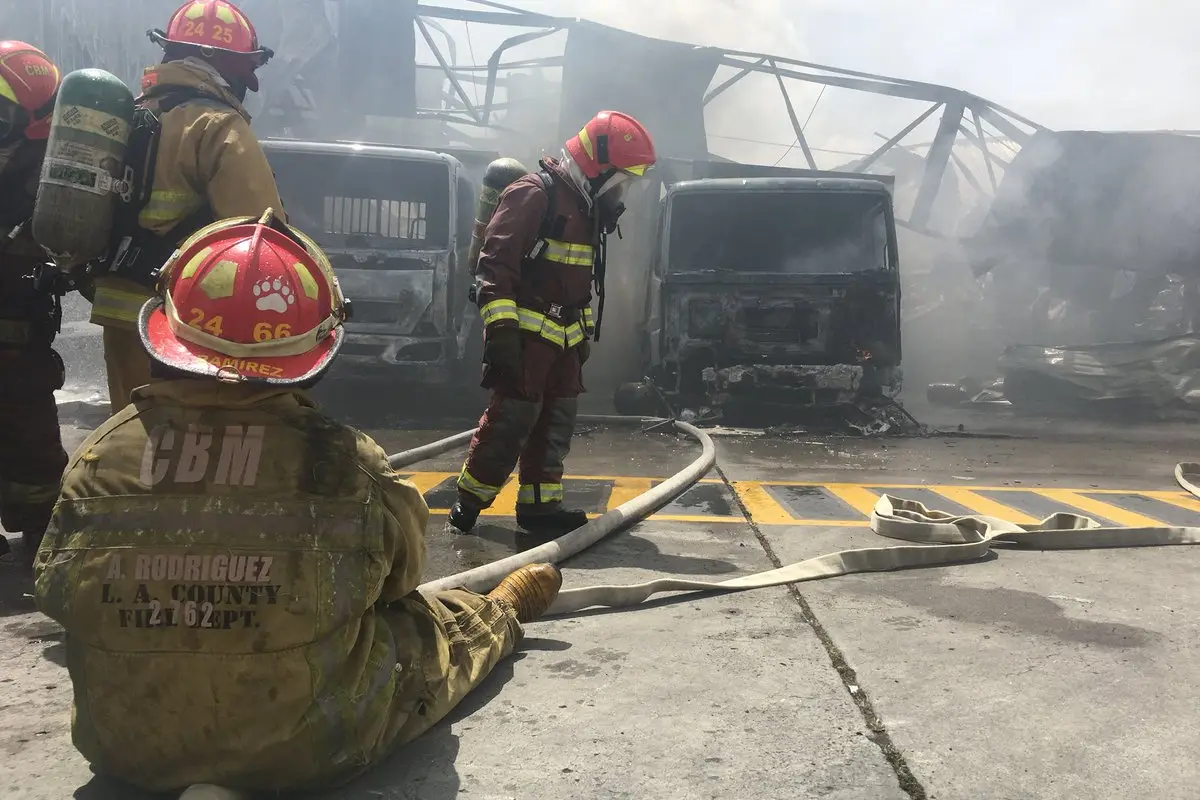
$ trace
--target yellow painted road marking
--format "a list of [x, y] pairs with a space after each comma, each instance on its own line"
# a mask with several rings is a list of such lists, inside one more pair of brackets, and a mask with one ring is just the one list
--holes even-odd
[[1200, 513], [1200, 501], [1189, 494], [1184, 492], [1154, 491], [1136, 493], [1191, 511]]
[[772, 497], [763, 484], [752, 482], [731, 482], [734, 490], [754, 521], [761, 524], [795, 524], [795, 518], [777, 501]]
[[1040, 521], [1029, 515], [1016, 509], [981, 495], [970, 489], [953, 486], [932, 487], [934, 492], [961, 506], [983, 515], [995, 517], [1018, 524], [1034, 524]]
[[492, 517], [499, 516], [510, 517], [515, 516], [519, 487], [519, 481], [514, 477], [509, 480], [497, 495], [491, 507], [482, 511], [480, 515]]
[[1138, 528], [1145, 527], [1162, 527], [1164, 523], [1122, 508], [1085, 496], [1079, 492], [1061, 489], [1038, 489], [1037, 493], [1066, 506], [1073, 506], [1084, 511], [1090, 515], [1095, 515], [1112, 521], [1122, 526]]
[[433, 472], [420, 472], [410, 474], [406, 479], [414, 484], [419, 491], [424, 495], [436, 488], [448, 479], [457, 477], [457, 473]]
[[629, 477], [614, 479], [608, 502], [608, 509], [616, 508], [633, 499], [651, 488], [654, 481], [650, 478]]
[[859, 485], [847, 484], [826, 484], [825, 488], [849, 506], [869, 518], [879, 498], [875, 493]]
[[[865, 484], [777, 481], [736, 481], [731, 484], [737, 498], [758, 524], [803, 527], [866, 527], [880, 492], [885, 491], [903, 497], [906, 489], [929, 490], [974, 513], [1002, 518], [1021, 524], [1037, 522], [1036, 517], [983, 493], [1034, 493], [1051, 500], [1063, 510], [1099, 517], [1130, 527], [1156, 527], [1170, 524], [1127, 509], [1096, 497], [1121, 495], [1146, 497], [1200, 514], [1200, 501], [1179, 490], [1080, 489], [1041, 488], [1019, 485], [1001, 487], [927, 484]], [[789, 507], [775, 497], [770, 487], [809, 487], [822, 490], [821, 513], [828, 514], [830, 500], [837, 498], [846, 504], [846, 519], [806, 518], [803, 498], [793, 499]], [[611, 484], [606, 509], [617, 508], [663, 479], [648, 477], [572, 476], [564, 477], [564, 482], [583, 481]], [[660, 512], [652, 517], [654, 521], [717, 524], [745, 522], [741, 515], [677, 514]], [[424, 495], [440, 487], [452, 488], [456, 473], [442, 472], [403, 473]], [[504, 487], [492, 507], [483, 513], [490, 517], [510, 517], [514, 515], [518, 484], [515, 476]], [[722, 484], [721, 479], [704, 479], [703, 484]], [[447, 509], [431, 509], [432, 514], [445, 514]]]

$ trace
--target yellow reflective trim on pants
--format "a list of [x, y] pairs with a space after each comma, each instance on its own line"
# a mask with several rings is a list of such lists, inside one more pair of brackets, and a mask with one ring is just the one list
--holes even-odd
[[546, 340], [562, 348], [568, 348], [578, 345], [585, 337], [583, 322], [578, 321], [565, 326], [556, 322], [543, 313], [524, 308], [518, 308], [519, 326], [521, 330], [537, 334]]
[[591, 267], [594, 262], [594, 247], [584, 244], [575, 244], [558, 240], [545, 239], [546, 248], [542, 255], [548, 261], [570, 265]]
[[510, 299], [497, 299], [483, 305], [480, 309], [481, 318], [485, 326], [501, 320], [519, 321], [517, 302]]
[[22, 484], [9, 481], [0, 481], [0, 501], [6, 504], [36, 505], [56, 502], [59, 496], [60, 487], [59, 483], [36, 485]]
[[491, 503], [503, 487], [485, 484], [471, 476], [464, 465], [457, 483], [457, 488], [472, 495], [485, 503]]
[[198, 195], [189, 191], [171, 191], [161, 190], [152, 192], [151, 196], [145, 207], [139, 215], [139, 224], [145, 227], [153, 225], [180, 221], [201, 206], [202, 198]]
[[564, 486], [560, 483], [544, 483], [538, 484], [520, 485], [518, 492], [517, 504], [527, 504], [561, 502], [564, 498]]
[[121, 290], [101, 285], [96, 287], [92, 308], [91, 316], [94, 322], [99, 318], [105, 318], [130, 323], [136, 323], [142, 307], [147, 299], [147, 295]]

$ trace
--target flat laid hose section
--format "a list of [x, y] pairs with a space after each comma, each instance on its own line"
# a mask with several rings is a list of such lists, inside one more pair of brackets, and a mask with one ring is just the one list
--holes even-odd
[[[521, 567], [536, 563], [561, 563], [614, 533], [642, 520], [683, 494], [712, 469], [716, 460], [715, 444], [707, 433], [685, 422], [660, 418], [595, 415], [583, 415], [578, 418], [578, 423], [646, 427], [661, 426], [665, 429], [681, 432], [699, 443], [702, 449], [699, 456], [669, 479], [582, 526], [552, 541], [483, 566], [426, 583], [419, 587], [422, 591], [433, 592], [453, 588], [464, 588], [480, 593], [489, 591], [508, 575]], [[396, 470], [462, 447], [469, 442], [475, 430], [470, 430], [412, 449], [389, 456], [389, 464]]]
[[[905, 543], [899, 546], [858, 548], [831, 553], [755, 574], [714, 582], [665, 577], [631, 585], [564, 588], [547, 614], [553, 616], [592, 607], [629, 608], [661, 593], [692, 592], [715, 593], [756, 589], [859, 573], [880, 572], [980, 561], [990, 554], [993, 542], [1045, 550], [1184, 545], [1200, 545], [1200, 526], [1168, 526], [1141, 528], [1114, 528], [1065, 510], [1034, 524], [1017, 524], [1007, 520], [980, 515], [956, 516], [929, 509], [920, 503], [883, 494], [871, 514], [870, 531], [883, 538]], [[715, 465], [715, 447], [711, 438], [696, 427], [676, 420], [642, 417], [587, 416], [578, 418], [583, 423], [671, 428], [687, 435], [702, 444], [702, 454], [672, 478], [556, 540], [484, 566], [424, 584], [419, 588], [428, 591], [462, 587], [486, 593], [514, 570], [534, 562], [560, 563], [608, 536], [643, 519], [686, 491]], [[403, 467], [468, 443], [472, 430], [390, 457], [392, 467]], [[1200, 464], [1182, 463], [1175, 468], [1175, 483], [1193, 498], [1200, 499]]]

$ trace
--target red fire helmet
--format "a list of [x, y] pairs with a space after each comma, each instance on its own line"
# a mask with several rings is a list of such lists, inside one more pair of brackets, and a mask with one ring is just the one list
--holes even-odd
[[162, 297], [149, 300], [143, 308], [138, 322], [144, 347], [156, 361], [175, 370], [205, 377], [280, 385], [304, 384], [326, 371], [342, 344], [347, 305], [327, 257], [310, 238], [277, 220], [272, 209], [261, 218], [228, 218], [203, 228], [183, 243], [164, 267], [159, 281]]
[[28, 139], [44, 139], [48, 136], [51, 118], [61, 79], [59, 70], [42, 51], [23, 41], [0, 41], [0, 139], [6, 139], [13, 131], [20, 131]]
[[148, 32], [151, 39], [165, 48], [168, 44], [187, 45], [200, 48], [204, 52], [212, 54], [219, 70], [233, 72], [234, 76], [244, 81], [250, 90], [257, 91], [259, 86], [255, 70], [267, 63], [274, 54], [269, 48], [261, 47], [255, 28], [242, 11], [226, 0], [190, 0], [176, 10], [170, 20], [166, 31], [156, 29]]
[[594, 179], [613, 169], [638, 177], [643, 175], [656, 163], [656, 152], [651, 136], [644, 126], [630, 115], [614, 111], [601, 111], [583, 127], [581, 131], [566, 143], [566, 150], [588, 179]]

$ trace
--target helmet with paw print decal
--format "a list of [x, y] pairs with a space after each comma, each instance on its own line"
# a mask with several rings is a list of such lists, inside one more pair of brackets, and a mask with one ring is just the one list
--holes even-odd
[[225, 380], [290, 385], [313, 383], [329, 366], [341, 346], [348, 308], [328, 259], [314, 241], [279, 221], [270, 209], [261, 218], [229, 218], [203, 228], [183, 243], [163, 268], [159, 281], [160, 296], [145, 303], [138, 322], [144, 347], [157, 362], [176, 371]]

